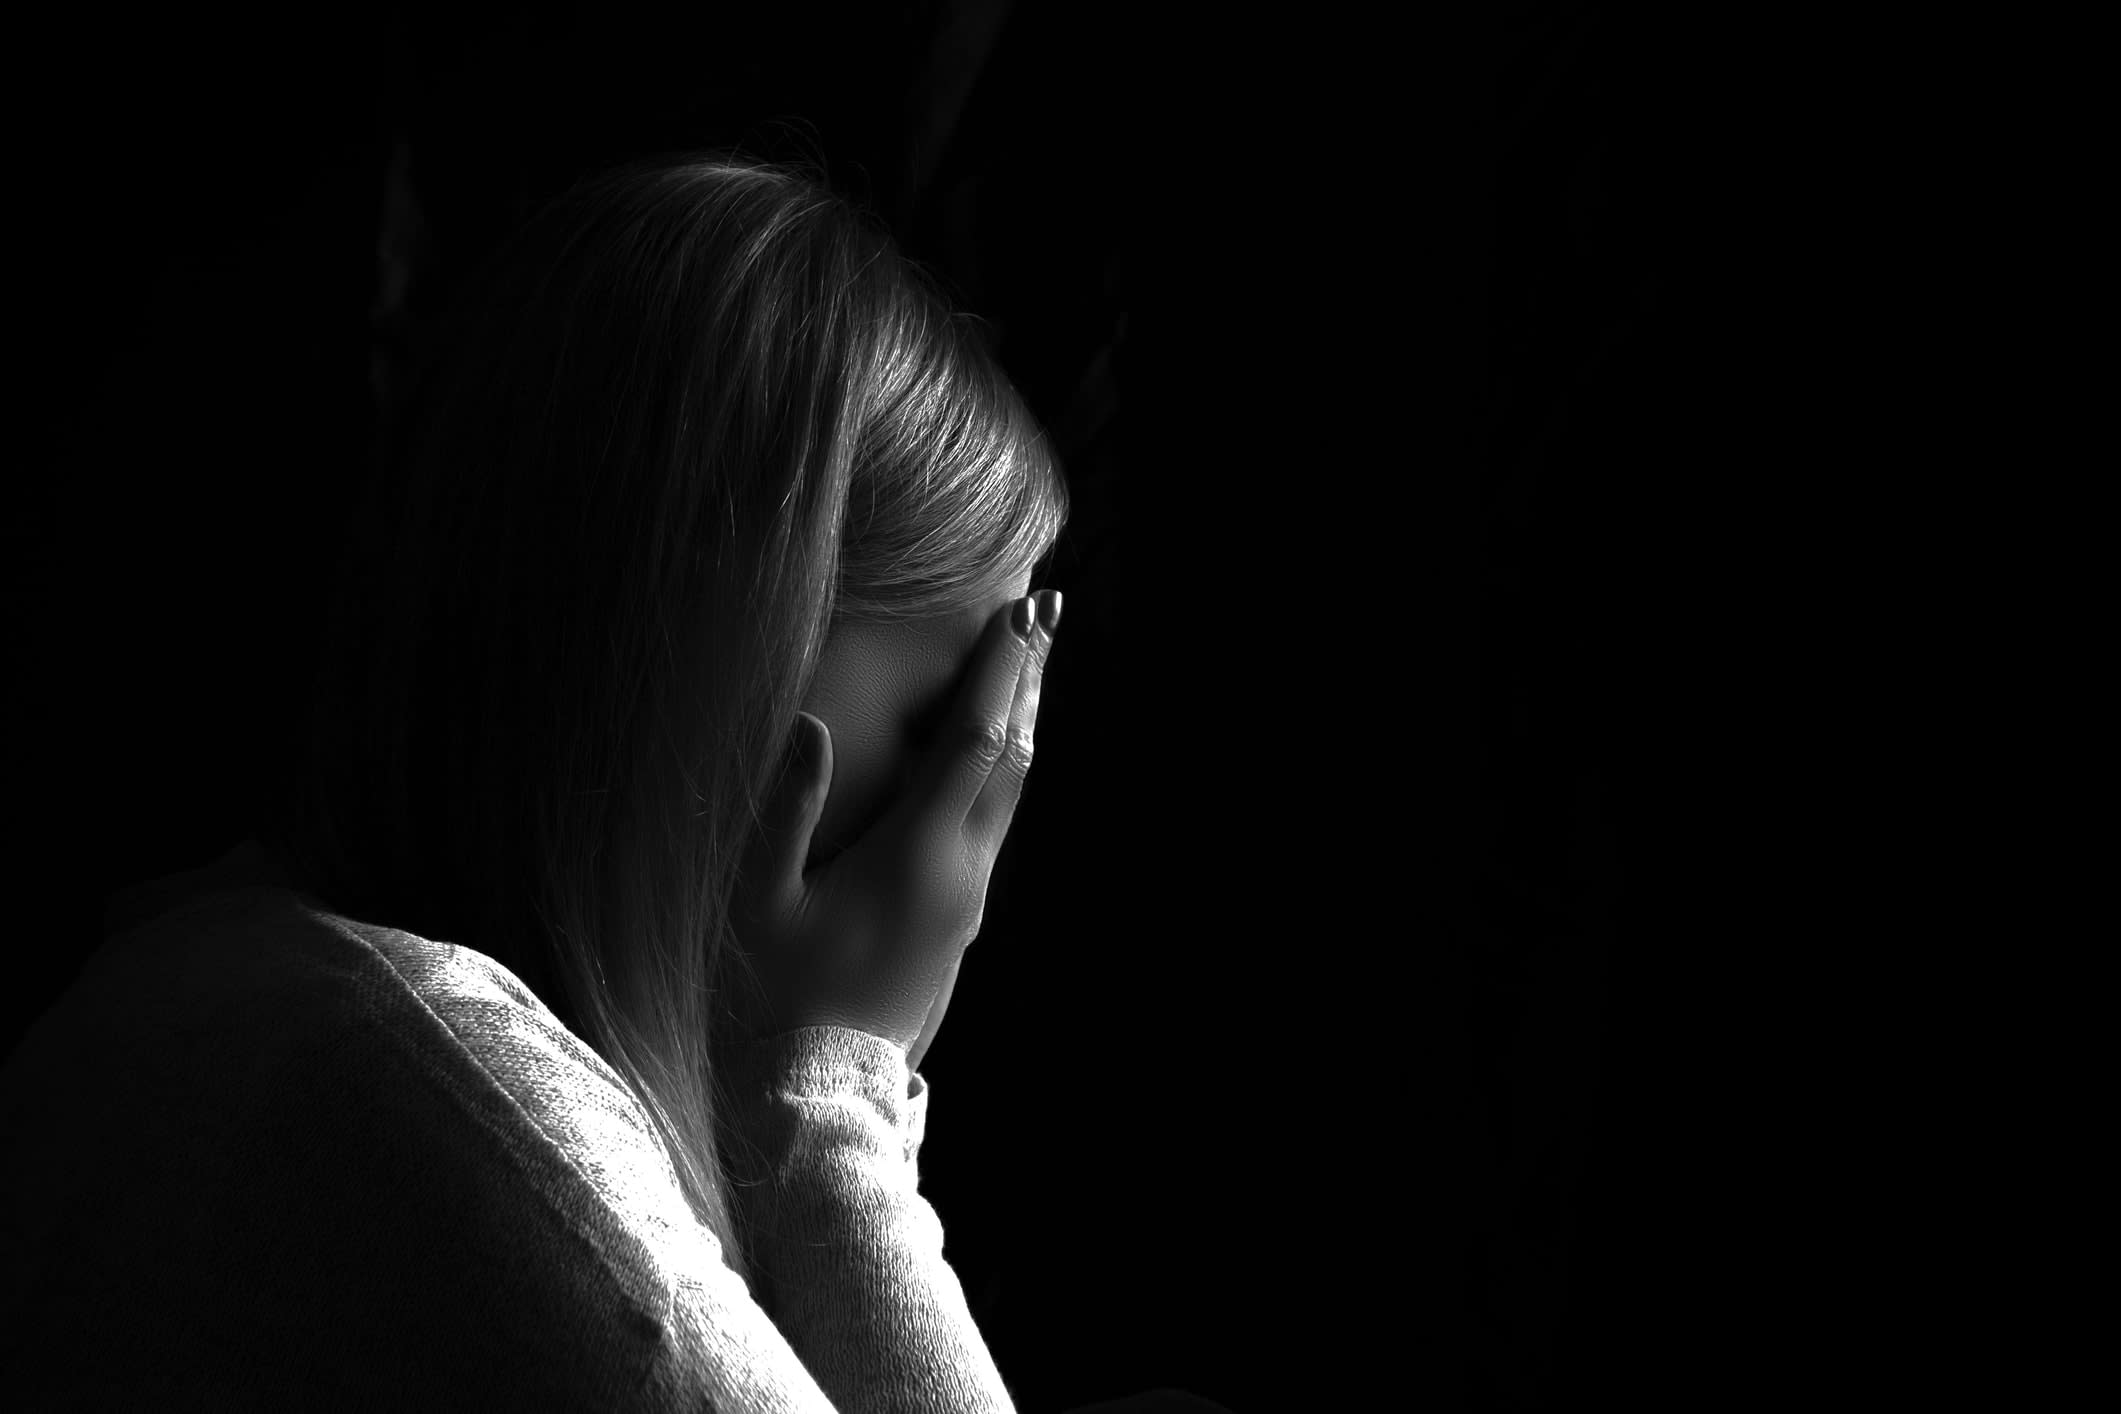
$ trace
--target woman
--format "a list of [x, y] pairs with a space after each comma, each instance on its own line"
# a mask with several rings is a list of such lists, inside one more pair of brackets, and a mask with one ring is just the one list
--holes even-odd
[[44, 1403], [86, 1406], [1006, 1409], [1012, 1400], [974, 1325], [914, 1171], [927, 1102], [918, 1067], [941, 1021], [1023, 781], [1060, 595], [1028, 591], [1068, 514], [1066, 489], [1041, 431], [975, 333], [871, 221], [799, 173], [712, 157], [642, 163], [584, 184], [534, 219], [493, 264], [392, 435], [351, 537], [304, 740], [256, 843], [115, 908], [106, 947], [10, 1060], [1, 1087], [12, 1197], [8, 1368]]

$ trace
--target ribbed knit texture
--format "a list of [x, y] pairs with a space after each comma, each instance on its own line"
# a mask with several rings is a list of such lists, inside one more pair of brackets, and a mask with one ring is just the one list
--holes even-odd
[[646, 1116], [613, 1070], [502, 966], [477, 951], [343, 918], [282, 887], [254, 886], [199, 893], [108, 942], [0, 1069], [0, 1337], [11, 1407], [203, 1409], [552, 1409], [678, 1411], [1003, 1411], [1012, 1403], [943, 1254], [940, 1221], [916, 1187], [929, 1090], [892, 1043], [851, 1029], [806, 1028], [725, 1059], [751, 1161], [730, 1196], [755, 1264], [755, 1293], [724, 1264], [716, 1237], [694, 1220]]

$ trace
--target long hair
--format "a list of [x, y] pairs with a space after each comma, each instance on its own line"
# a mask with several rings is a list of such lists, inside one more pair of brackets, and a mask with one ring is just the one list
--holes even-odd
[[476, 282], [415, 394], [378, 440], [377, 472], [355, 514], [299, 745], [268, 794], [263, 838], [296, 882], [346, 915], [474, 947], [508, 967], [627, 1082], [656, 1126], [690, 1206], [741, 1275], [749, 1268], [731, 1219], [716, 1117], [726, 1108], [709, 1059], [733, 989], [748, 981], [729, 924], [739, 858], [778, 779], [822, 644], [837, 622], [918, 619], [990, 602], [1046, 558], [1068, 515], [1068, 495], [1048, 439], [1001, 369], [983, 333], [869, 216], [809, 170], [710, 154], [639, 162], [577, 185], [522, 228]]

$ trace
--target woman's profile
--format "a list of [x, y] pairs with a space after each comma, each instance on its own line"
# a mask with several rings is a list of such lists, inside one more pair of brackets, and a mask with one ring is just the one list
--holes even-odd
[[115, 901], [105, 945], [0, 1072], [13, 1199], [6, 1309], [12, 1386], [40, 1407], [1000, 1410], [1015, 1406], [942, 1251], [942, 1226], [916, 1184], [928, 1093], [922, 1075], [1024, 783], [1061, 596], [1032, 588], [1068, 517], [1056, 455], [977, 329], [869, 216], [807, 172], [709, 153], [642, 161], [586, 181], [545, 207], [488, 265], [384, 436], [342, 562], [298, 738], [257, 836], [217, 864]]

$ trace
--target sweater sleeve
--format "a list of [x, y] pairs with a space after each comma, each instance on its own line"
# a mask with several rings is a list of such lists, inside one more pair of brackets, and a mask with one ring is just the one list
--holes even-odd
[[929, 1100], [926, 1083], [909, 1073], [904, 1052], [883, 1038], [847, 1028], [814, 1026], [773, 1038], [725, 1060], [735, 1113], [729, 1158], [735, 1188], [732, 1205], [751, 1254], [757, 1300], [838, 1411], [1012, 1411], [1012, 1399], [975, 1323], [960, 1284], [944, 1257], [941, 1222], [917, 1188], [917, 1156]]

